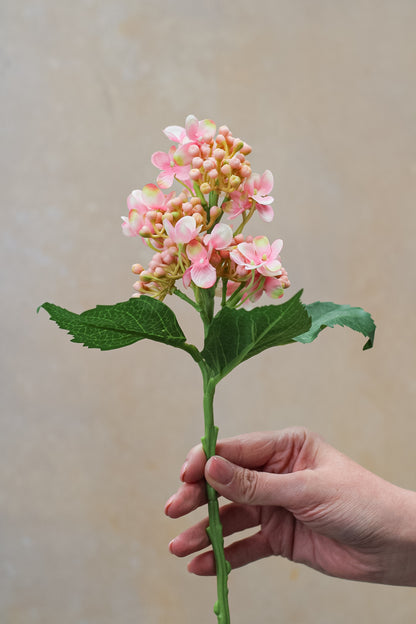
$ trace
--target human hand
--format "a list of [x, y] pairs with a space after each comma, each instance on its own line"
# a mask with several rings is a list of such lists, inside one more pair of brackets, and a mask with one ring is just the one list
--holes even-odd
[[[165, 512], [169, 517], [178, 518], [206, 503], [204, 478], [222, 495], [233, 502], [222, 507], [220, 513], [225, 536], [259, 525], [259, 532], [229, 545], [224, 552], [233, 569], [271, 555], [281, 555], [293, 561], [303, 563], [324, 573], [342, 578], [388, 584], [416, 586], [416, 494], [387, 482], [362, 467], [326, 443], [318, 436], [302, 428], [292, 428], [281, 431], [245, 434], [217, 442], [216, 455], [207, 462], [200, 444], [191, 450], [181, 472], [182, 486], [166, 503]], [[170, 551], [181, 558], [210, 546], [206, 530], [207, 518], [183, 532], [170, 543]], [[188, 565], [189, 571], [199, 575], [216, 574], [212, 552], [208, 551], [196, 556]]]

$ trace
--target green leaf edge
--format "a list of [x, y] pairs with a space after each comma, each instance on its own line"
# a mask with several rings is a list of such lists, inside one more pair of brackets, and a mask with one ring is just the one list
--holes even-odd
[[[311, 328], [306, 332], [295, 338], [295, 341], [305, 344], [314, 341], [323, 330], [327, 327], [333, 328], [337, 325], [343, 327], [347, 327], [362, 334], [368, 339], [364, 345], [363, 350], [371, 349], [374, 345], [376, 325], [370, 314], [360, 307], [354, 307], [347, 304], [336, 304], [332, 302], [325, 302], [317, 301], [313, 303], [305, 305], [312, 320]], [[368, 326], [360, 328], [354, 325], [354, 323], [343, 322], [336, 319], [331, 319], [332, 314], [341, 314], [344, 312], [356, 312], [361, 316], [362, 324]], [[316, 319], [313, 318], [312, 308], [318, 305], [326, 305], [334, 306], [336, 307]]]

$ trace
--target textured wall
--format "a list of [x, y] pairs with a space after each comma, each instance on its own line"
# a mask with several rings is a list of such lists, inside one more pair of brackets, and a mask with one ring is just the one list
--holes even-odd
[[[127, 193], [155, 178], [150, 152], [169, 146], [161, 131], [167, 124], [182, 124], [188, 112], [227, 124], [255, 148], [252, 161], [257, 172], [269, 168], [274, 172], [277, 215], [267, 234], [285, 239], [283, 258], [295, 290], [305, 287], [305, 302], [321, 299], [362, 306], [373, 314], [378, 326], [375, 350], [362, 353], [362, 338], [344, 329], [327, 330], [316, 343], [273, 350], [240, 366], [218, 389], [215, 413], [223, 435], [304, 423], [355, 459], [396, 484], [416, 489], [415, 354], [416, 350], [414, 268], [416, 153], [415, 119], [416, 3], [412, 0], [266, 0], [230, 2], [89, 0], [60, 3], [49, 0], [3, 0], [0, 5], [2, 106], [1, 225], [2, 343], [0, 469], [0, 621], [5, 624], [106, 624], [213, 622], [214, 580], [189, 576], [183, 562], [168, 555], [167, 542], [191, 520], [172, 521], [163, 516], [163, 503], [176, 488], [183, 457], [202, 434], [201, 389], [197, 368], [185, 353], [146, 341], [120, 351], [101, 353], [75, 346], [35, 307], [47, 299], [76, 311], [129, 298], [132, 291], [131, 263], [148, 259], [145, 247], [119, 233]], [[298, 623], [411, 622], [416, 606], [415, 590], [354, 583], [329, 578], [281, 559], [270, 559], [234, 572], [230, 578], [233, 621], [246, 624], [253, 621]], [[200, 341], [199, 325], [192, 312], [175, 302], [175, 309], [191, 337]]]

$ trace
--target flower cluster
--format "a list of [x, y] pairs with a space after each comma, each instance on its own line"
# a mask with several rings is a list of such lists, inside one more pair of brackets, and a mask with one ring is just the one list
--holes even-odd
[[[123, 217], [122, 232], [128, 236], [140, 236], [155, 253], [146, 270], [139, 264], [133, 265], [132, 270], [139, 277], [134, 286], [137, 296], [144, 294], [163, 300], [166, 295], [177, 291], [176, 282], [181, 279], [184, 287], [210, 289], [222, 281], [222, 298], [232, 307], [256, 301], [264, 292], [271, 297], [281, 297], [290, 283], [280, 260], [282, 241], [277, 240], [270, 244], [266, 236], [243, 236], [243, 228], [256, 211], [265, 222], [271, 222], [273, 215], [271, 191], [273, 187], [273, 174], [267, 170], [261, 175], [252, 172], [251, 164], [247, 158], [252, 149], [241, 139], [233, 137], [227, 126], [221, 126], [217, 132], [215, 124], [210, 120], [199, 121], [192, 114], [186, 118], [185, 127], [169, 126], [163, 131], [173, 144], [168, 152], [154, 152], [152, 162], [160, 171], [156, 184], [147, 184], [140, 190], [134, 190], [128, 198], [129, 217]], [[221, 221], [224, 216], [231, 222], [240, 216], [241, 221], [235, 229]], [[181, 192], [163, 192], [172, 186], [175, 180], [183, 186]]]

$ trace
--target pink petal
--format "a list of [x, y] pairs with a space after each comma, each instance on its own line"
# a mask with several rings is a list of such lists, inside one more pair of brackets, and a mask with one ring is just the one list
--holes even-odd
[[191, 163], [193, 156], [189, 152], [189, 148], [193, 143], [186, 143], [177, 149], [173, 157], [176, 164], [180, 166], [187, 165]]
[[191, 267], [188, 267], [185, 272], [182, 278], [183, 284], [186, 288], [189, 287], [192, 280], [191, 273]]
[[274, 181], [272, 172], [270, 170], [266, 170], [263, 174], [260, 179], [259, 192], [263, 195], [268, 195], [271, 191], [273, 188]]
[[207, 261], [201, 264], [197, 263], [192, 265], [191, 270], [192, 281], [194, 282], [196, 286], [203, 288], [209, 288], [215, 284], [216, 278], [216, 269]]
[[278, 239], [274, 241], [271, 246], [272, 253], [272, 257], [275, 258], [279, 255], [283, 246], [283, 241], [280, 239]]
[[206, 119], [199, 122], [199, 136], [209, 140], [213, 138], [216, 132], [216, 126], [214, 122], [210, 119]]
[[204, 237], [204, 243], [209, 244], [210, 248], [218, 250], [223, 249], [229, 246], [231, 242], [233, 237], [233, 233], [231, 228], [227, 224], [219, 223], [213, 228], [212, 232]]
[[164, 133], [170, 140], [180, 143], [182, 142], [186, 135], [185, 130], [183, 127], [176, 126], [176, 125], [166, 127], [163, 131]]
[[267, 205], [271, 204], [274, 200], [275, 199], [271, 196], [259, 195], [261, 194], [257, 193], [252, 196], [256, 203], [262, 205]]
[[152, 154], [151, 161], [153, 165], [160, 169], [165, 169], [171, 166], [170, 165], [171, 160], [168, 154], [164, 152], [160, 151], [159, 151]]
[[161, 171], [158, 176], [157, 178], [157, 182], [160, 188], [162, 189], [166, 189], [171, 187], [173, 183], [174, 179], [174, 172], [172, 168], [169, 168], [169, 169]]
[[192, 263], [199, 262], [203, 260], [207, 259], [208, 256], [206, 248], [197, 240], [194, 240], [189, 242], [186, 248], [186, 253], [188, 257]]
[[261, 256], [266, 255], [268, 258], [270, 255], [270, 250], [271, 252], [269, 241], [267, 237], [265, 236], [258, 236], [253, 239], [253, 243], [252, 243], [258, 257], [263, 257]]
[[191, 216], [185, 216], [177, 221], [175, 228], [176, 242], [184, 244], [190, 243], [197, 235], [202, 226], [197, 229], [195, 219]]
[[254, 264], [256, 265], [258, 261], [257, 254], [255, 253], [255, 249], [252, 243], [243, 242], [238, 245], [237, 248], [244, 258], [246, 264]]
[[188, 115], [185, 122], [185, 126], [186, 134], [192, 141], [196, 141], [198, 138], [198, 134], [199, 124], [197, 118], [193, 115]]
[[257, 203], [257, 210], [259, 214], [260, 217], [266, 222], [270, 222], [273, 220], [274, 216], [274, 212], [273, 208], [269, 205], [262, 205]]
[[277, 260], [272, 260], [272, 261], [264, 264], [257, 269], [259, 273], [263, 274], [262, 275], [271, 277], [274, 276], [281, 274], [281, 270], [282, 266], [280, 262]]
[[230, 257], [236, 264], [245, 266], [246, 264], [246, 259], [238, 249], [235, 249], [230, 252]]
[[142, 194], [143, 198], [147, 206], [160, 206], [164, 204], [165, 197], [161, 190], [157, 186], [153, 184], [148, 184], [143, 187]]

